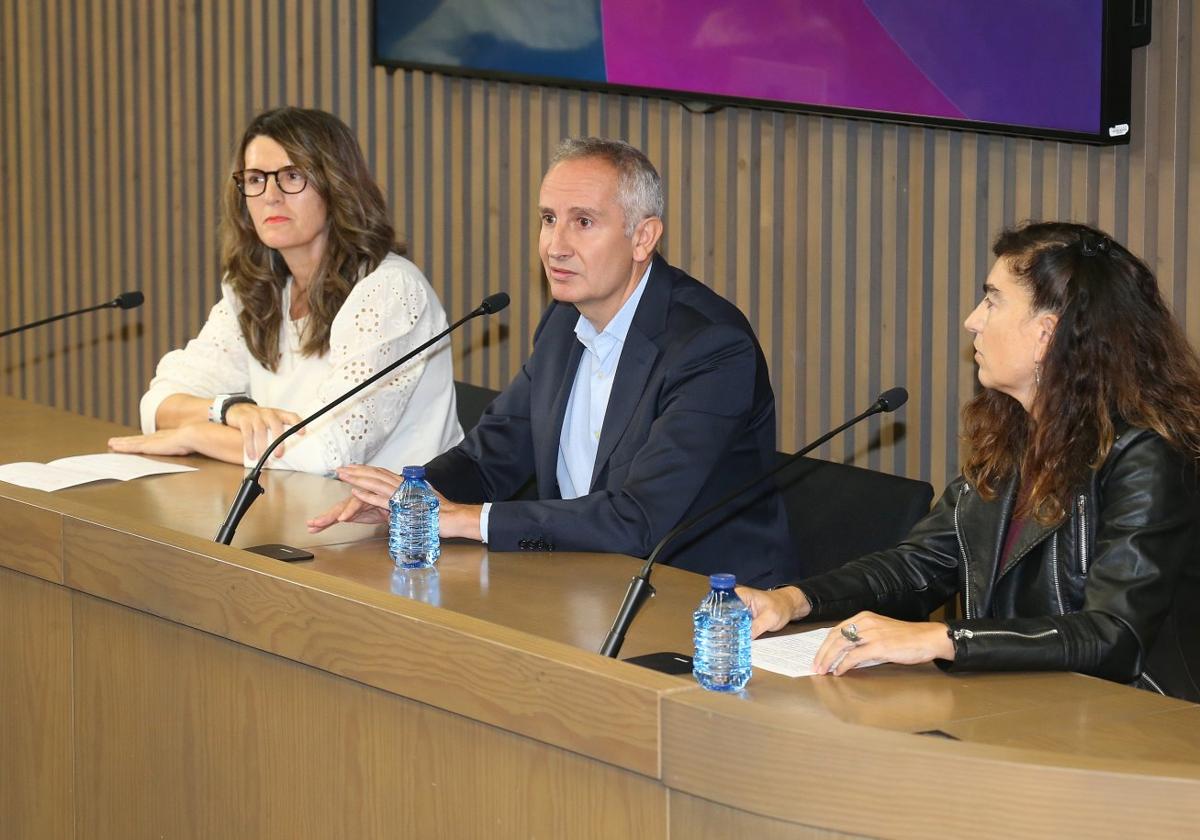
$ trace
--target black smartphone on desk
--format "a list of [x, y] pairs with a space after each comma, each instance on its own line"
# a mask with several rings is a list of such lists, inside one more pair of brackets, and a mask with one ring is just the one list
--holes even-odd
[[281, 544], [265, 544], [249, 547], [244, 550], [286, 562], [295, 562], [314, 559], [314, 555], [309, 551]]

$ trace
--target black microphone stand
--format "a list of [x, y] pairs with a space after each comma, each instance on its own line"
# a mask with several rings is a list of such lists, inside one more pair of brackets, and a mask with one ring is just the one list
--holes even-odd
[[0, 333], [0, 338], [70, 317], [102, 309], [114, 308], [125, 309], [135, 308], [143, 304], [144, 298], [141, 292], [135, 291], [123, 293], [113, 300], [108, 302], [53, 316], [5, 330]]
[[393, 371], [443, 338], [466, 322], [482, 315], [495, 313], [505, 308], [509, 302], [509, 297], [506, 293], [500, 292], [485, 298], [480, 306], [397, 360], [382, 369], [304, 419], [287, 429], [268, 446], [243, 481], [226, 517], [215, 538], [216, 542], [229, 545], [242, 518], [252, 504], [265, 491], [258, 480], [265, 463], [274, 450], [288, 438], [348, 399]]
[[871, 407], [786, 458], [769, 471], [728, 494], [698, 514], [674, 527], [656, 544], [639, 573], [632, 578], [619, 610], [599, 652], [603, 655], [614, 658], [618, 655], [630, 625], [647, 598], [652, 597], [655, 591], [649, 580], [652, 568], [662, 550], [669, 542], [736, 498], [794, 463], [800, 458], [855, 424], [875, 414], [894, 411], [907, 401], [907, 391], [902, 388], [893, 388], [881, 395]]

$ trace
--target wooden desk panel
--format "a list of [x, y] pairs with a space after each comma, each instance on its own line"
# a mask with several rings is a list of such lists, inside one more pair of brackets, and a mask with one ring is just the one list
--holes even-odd
[[[1191, 837], [1200, 821], [1200, 764], [1098, 759], [1085, 754], [1004, 748], [839, 723], [824, 715], [765, 708], [746, 698], [695, 691], [677, 694], [663, 701], [663, 780], [667, 787], [747, 812], [795, 824], [871, 836], [924, 839], [931, 836], [1014, 837]], [[1131, 744], [1137, 733], [1125, 731]]]
[[856, 840], [865, 836], [819, 828], [752, 814], [715, 802], [672, 790], [670, 794], [670, 840], [728, 840], [732, 838], [751, 838], [755, 840]]
[[1083, 696], [1035, 709], [945, 724], [942, 728], [966, 741], [1007, 746], [1020, 746], [1052, 752], [1124, 760], [1194, 762], [1200, 753], [1200, 707], [1184, 701], [1153, 696], [1147, 692], [1121, 692], [1102, 697]]
[[[615, 838], [665, 836], [667, 819], [665, 797], [655, 780], [458, 715], [86, 595], [74, 595], [77, 696], [87, 699], [77, 710], [79, 800], [78, 837], [102, 840], [157, 837], [236, 840], [292, 840], [303, 837], [385, 838], [554, 837]], [[397, 655], [404, 656], [406, 639], [396, 638]]]
[[[641, 562], [624, 556], [558, 552], [488, 552], [484, 546], [463, 541], [444, 542], [441, 558], [435, 568], [436, 604], [443, 609], [558, 641], [586, 651], [599, 651], [632, 576], [640, 569]], [[680, 621], [680, 609], [693, 609], [708, 591], [706, 578], [666, 567], [656, 570], [654, 580], [667, 596], [648, 600], [636, 621], [637, 633], [631, 633], [621, 654], [623, 658], [660, 650], [692, 651], [691, 620]], [[387, 555], [384, 537], [372, 541], [316, 547], [314, 561], [296, 565], [358, 583], [378, 591], [406, 595], [411, 589], [410, 579], [421, 583], [422, 576], [396, 570]]]
[[[998, 673], [948, 674], [931, 664], [912, 667], [889, 665], [855, 671], [842, 677], [785, 678], [772, 674], [756, 674], [745, 694], [757, 705], [787, 713], [802, 712], [814, 718], [904, 732], [916, 732], [939, 728], [959, 735], [958, 722], [989, 721], [1024, 714], [1032, 719], [1060, 707], [1072, 708], [1114, 696], [1125, 698], [1147, 714], [1172, 708], [1175, 701], [1128, 689], [1116, 683], [1072, 674], [1048, 673]], [[1032, 740], [1041, 736], [1022, 727], [1004, 727], [1005, 736], [1014, 740], [1005, 745], [1035, 747]], [[1200, 751], [1188, 759], [1200, 759]]]
[[59, 838], [72, 836], [75, 804], [73, 770], [71, 648], [72, 621], [69, 590], [24, 573], [0, 567], [0, 838], [18, 840], [25, 838]]
[[[327, 575], [184, 537], [178, 541], [188, 549], [158, 543], [118, 529], [70, 520], [65, 527], [65, 561], [68, 584], [76, 589], [461, 714], [650, 775], [658, 775], [657, 734], [659, 693], [689, 685], [682, 680], [600, 659], [590, 653], [474, 618], [365, 588]], [[520, 610], [536, 600], [509, 602], [509, 609]]]
[[[34, 523], [0, 548], [0, 672], [5, 710], [45, 694], [45, 716], [25, 719], [7, 713], [0, 724], [3, 776], [24, 780], [0, 795], [0, 826], [36, 824], [20, 836], [61, 836], [50, 821], [77, 814], [78, 837], [179, 836], [647, 836], [1011, 836], [1172, 836], [1200, 822], [1200, 708], [1069, 673], [947, 675], [934, 669], [884, 666], [839, 678], [788, 679], [760, 671], [740, 698], [704, 693], [691, 680], [648, 672], [594, 655], [638, 561], [614, 555], [490, 553], [478, 545], [448, 542], [422, 603], [394, 573], [376, 529], [347, 526], [309, 537], [302, 519], [342, 496], [341, 486], [318, 477], [278, 473], [241, 527], [238, 544], [284, 541], [313, 548], [315, 560], [289, 566], [210, 541], [242, 470], [194, 458], [199, 472], [41, 493], [4, 486], [0, 508]], [[0, 415], [18, 431], [0, 444], [0, 457], [42, 460], [101, 448], [116, 427], [1, 398]], [[706, 589], [704, 578], [664, 567], [654, 576], [659, 592], [632, 627], [624, 655], [690, 647], [690, 613]], [[58, 784], [65, 798], [30, 817], [44, 786]], [[939, 728], [961, 742], [909, 734]], [[35, 577], [57, 574], [62, 586]]]
[[[59, 583], [63, 581], [61, 534], [62, 518], [60, 513], [40, 507], [35, 502], [12, 498], [0, 498], [0, 526], [3, 530], [5, 565], [9, 568], [50, 581]], [[26, 499], [37, 496], [32, 492], [23, 493]]]

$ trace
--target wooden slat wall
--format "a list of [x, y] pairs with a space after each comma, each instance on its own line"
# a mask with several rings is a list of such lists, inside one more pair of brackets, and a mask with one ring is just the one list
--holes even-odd
[[471, 308], [486, 291], [507, 289], [514, 305], [500, 321], [473, 323], [455, 345], [458, 378], [500, 388], [518, 369], [547, 296], [536, 257], [534, 201], [547, 156], [561, 136], [588, 133], [622, 137], [645, 149], [661, 169], [667, 188], [665, 255], [737, 302], [756, 326], [770, 363], [779, 403], [780, 447], [791, 449], [864, 406], [883, 388], [904, 383], [914, 395], [902, 418], [904, 429], [865, 427], [826, 448], [823, 455], [944, 483], [957, 463], [957, 410], [975, 386], [962, 324], [989, 264], [988, 243], [1000, 226], [1036, 216], [1097, 222], [1149, 259], [1193, 340], [1200, 340], [1199, 291], [1200, 187], [1189, 171], [1200, 159], [1200, 133], [1191, 131], [1191, 115], [1200, 115], [1200, 69], [1189, 60], [1200, 22], [1184, 0], [1156, 2], [1153, 45], [1136, 53], [1133, 144], [1106, 148], [737, 108], [701, 115], [667, 101], [384, 70], [370, 66], [370, 0], [45, 0], [0, 0], [0, 265], [5, 273], [0, 324], [14, 324], [142, 288], [148, 305], [134, 313], [99, 313], [0, 341], [0, 391], [130, 424], [157, 357], [195, 333], [218, 294], [216, 231], [218, 197], [236, 136], [256, 111], [286, 103], [329, 109], [354, 127], [393, 210], [398, 228], [452, 314]]

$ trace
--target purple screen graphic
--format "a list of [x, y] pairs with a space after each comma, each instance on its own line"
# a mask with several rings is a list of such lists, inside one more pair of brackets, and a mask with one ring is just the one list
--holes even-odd
[[1100, 129], [1101, 85], [1102, 3], [1098, 0], [1010, 0], [984, 3], [977, 0], [758, 0], [753, 4], [732, 0], [601, 0], [605, 68], [610, 84], [764, 100], [1091, 133]]
[[926, 119], [1008, 126], [1037, 132], [1104, 135], [1104, 61], [1106, 0], [520, 0], [374, 0], [376, 54], [384, 62], [553, 82], [574, 82], [689, 95], [697, 99], [718, 97]]

